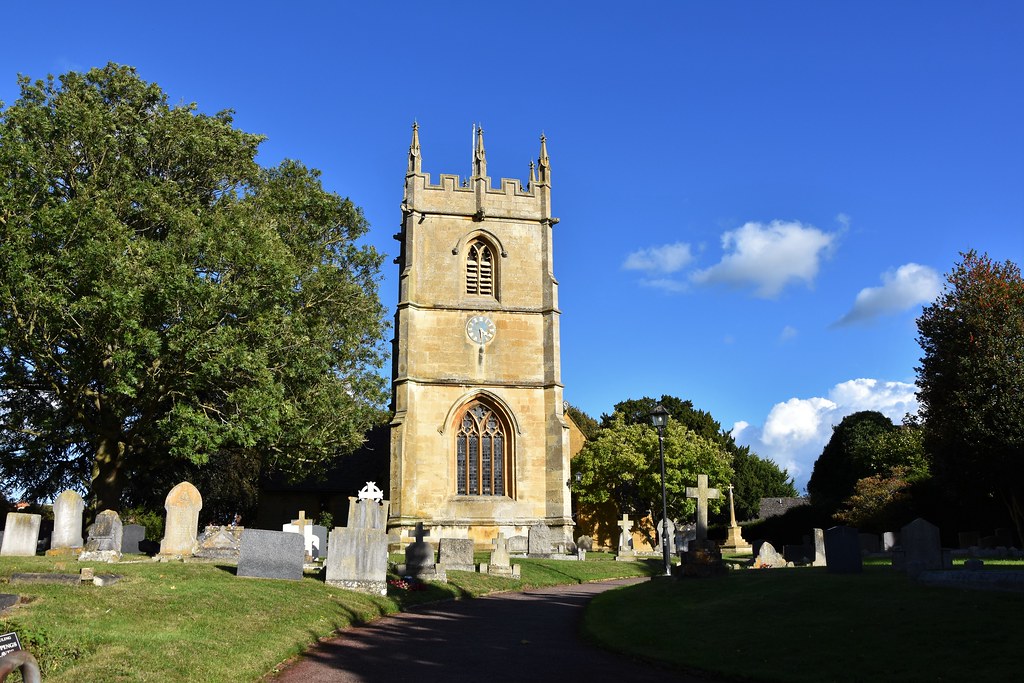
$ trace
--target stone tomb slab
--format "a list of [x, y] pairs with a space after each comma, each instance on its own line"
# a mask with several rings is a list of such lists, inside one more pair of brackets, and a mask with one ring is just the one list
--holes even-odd
[[237, 575], [243, 577], [280, 579], [285, 580], [302, 580], [305, 552], [303, 536], [295, 533], [253, 529], [244, 529], [241, 536]]
[[388, 558], [388, 538], [383, 530], [363, 527], [353, 528], [337, 528], [333, 529], [329, 537], [325, 580], [326, 584], [370, 594], [385, 595]]
[[88, 529], [88, 539], [82, 552], [79, 556], [79, 561], [118, 561], [121, 557], [121, 548], [123, 537], [123, 530], [121, 521], [117, 512], [112, 510], [105, 510], [97, 515], [96, 520]]

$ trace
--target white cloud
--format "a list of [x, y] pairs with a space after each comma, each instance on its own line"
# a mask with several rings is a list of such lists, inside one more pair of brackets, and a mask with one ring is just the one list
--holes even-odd
[[798, 335], [798, 330], [792, 326], [786, 325], [780, 333], [779, 340], [783, 342], [789, 341], [796, 338]]
[[818, 273], [821, 261], [834, 247], [837, 236], [798, 222], [786, 222], [776, 220], [767, 225], [751, 221], [737, 229], [723, 234], [721, 240], [725, 254], [719, 264], [694, 272], [692, 280], [701, 284], [724, 284], [737, 287], [753, 286], [758, 296], [773, 299], [792, 281], [803, 281], [810, 285]]
[[674, 293], [688, 290], [689, 286], [687, 282], [670, 278], [645, 278], [640, 280], [641, 285], [652, 288]]
[[670, 274], [679, 271], [692, 261], [693, 257], [690, 245], [682, 242], [637, 250], [628, 255], [622, 266], [625, 270], [639, 270], [653, 274], [658, 273]]
[[851, 309], [835, 324], [838, 326], [867, 321], [883, 315], [900, 312], [921, 304], [933, 301], [941, 292], [941, 277], [934, 269], [914, 263], [909, 263], [899, 267], [894, 271], [890, 270], [882, 274], [882, 286], [864, 288], [859, 292]]
[[791, 398], [772, 407], [761, 428], [746, 422], [737, 422], [733, 434], [739, 444], [749, 446], [761, 457], [773, 460], [793, 477], [798, 489], [803, 489], [813, 469], [814, 463], [831, 436], [833, 427], [849, 414], [866, 410], [877, 410], [898, 424], [906, 413], [916, 413], [918, 408], [914, 385], [903, 382], [861, 378], [840, 383], [831, 388], [827, 397]]

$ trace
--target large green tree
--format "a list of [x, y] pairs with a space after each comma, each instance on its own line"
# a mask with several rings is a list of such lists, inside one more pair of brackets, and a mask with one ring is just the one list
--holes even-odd
[[695, 408], [692, 401], [664, 394], [660, 399], [646, 397], [619, 402], [614, 407], [613, 415], [602, 415], [602, 426], [610, 425], [615, 415], [621, 415], [627, 424], [650, 424], [650, 413], [659, 404], [669, 412], [670, 423], [677, 422], [696, 434], [717, 444], [729, 454], [734, 475], [732, 483], [734, 487], [735, 510], [738, 520], [752, 519], [758, 515], [761, 497], [789, 497], [797, 495], [792, 478], [773, 461], [760, 458], [746, 446], [739, 446], [731, 434], [722, 429], [721, 425], [709, 412]]
[[[624, 414], [609, 416], [596, 439], [590, 440], [572, 462], [573, 474], [580, 472], [581, 481], [572, 485], [580, 502], [595, 504], [613, 501], [622, 513], [626, 513], [636, 520], [650, 513], [655, 521], [661, 518], [661, 475], [658, 433], [652, 426], [645, 424], [630, 424]], [[695, 500], [685, 498], [685, 487], [697, 485], [697, 474], [707, 474], [711, 486], [726, 487], [732, 476], [730, 455], [716, 442], [699, 435], [684, 426], [681, 422], [670, 420], [664, 431], [664, 449], [668, 514], [671, 519], [684, 520], [694, 518]], [[711, 502], [711, 510], [720, 509], [724, 499]]]
[[883, 435], [896, 429], [891, 420], [878, 411], [860, 411], [846, 416], [833, 429], [833, 434], [815, 463], [807, 487], [812, 503], [822, 509], [833, 513], [853, 493], [857, 480], [876, 474], [872, 464], [873, 443]]
[[917, 371], [918, 398], [924, 423], [924, 442], [938, 477], [962, 496], [978, 500], [994, 496], [1003, 502], [1017, 528], [1019, 537], [1024, 538], [1024, 285], [1019, 266], [1010, 261], [999, 263], [969, 250], [948, 275], [944, 290], [935, 302], [924, 309], [917, 323], [923, 355]]
[[172, 106], [159, 86], [141, 80], [133, 68], [111, 64], [103, 68], [37, 81], [20, 78], [21, 97], [6, 110], [0, 103], [0, 476], [7, 486], [23, 489], [29, 498], [44, 498], [68, 486], [89, 490], [96, 508], [118, 508], [124, 496], [145, 494], [137, 484], [165, 480], [164, 472], [219, 463], [224, 471], [247, 481], [267, 467], [298, 476], [315, 473], [334, 457], [358, 447], [368, 426], [378, 420], [385, 394], [380, 374], [386, 321], [377, 291], [381, 256], [358, 242], [368, 225], [355, 204], [323, 189], [317, 172], [291, 160], [267, 170], [254, 161], [262, 138], [234, 128], [230, 111], [204, 115], [194, 105]]

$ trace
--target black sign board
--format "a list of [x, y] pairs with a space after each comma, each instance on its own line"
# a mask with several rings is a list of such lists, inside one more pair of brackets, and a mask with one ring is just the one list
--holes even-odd
[[0, 635], [0, 658], [14, 651], [22, 649], [16, 633], [13, 632]]

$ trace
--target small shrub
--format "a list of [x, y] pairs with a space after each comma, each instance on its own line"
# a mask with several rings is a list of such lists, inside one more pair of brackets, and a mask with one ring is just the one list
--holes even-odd
[[148, 509], [143, 506], [138, 506], [121, 511], [120, 516], [123, 524], [138, 524], [146, 527], [146, 539], [153, 541], [159, 541], [163, 538], [165, 517], [163, 511], [156, 511]]

